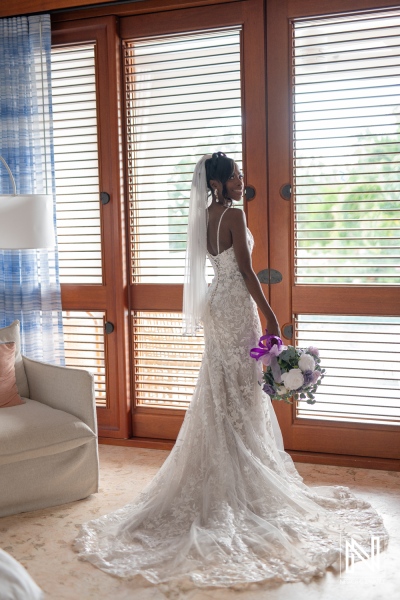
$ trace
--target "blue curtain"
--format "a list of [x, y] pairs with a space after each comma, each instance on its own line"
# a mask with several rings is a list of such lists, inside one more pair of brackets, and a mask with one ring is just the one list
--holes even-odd
[[[49, 15], [0, 19], [0, 153], [9, 165], [17, 184], [17, 193], [41, 193], [54, 194], [54, 224], [55, 220], [55, 185], [51, 93], [51, 28]], [[64, 364], [64, 351], [57, 249], [42, 250], [0, 250], [0, 328], [8, 325], [17, 318], [21, 323], [22, 351], [27, 357], [55, 364]], [[7, 194], [12, 193], [11, 181], [5, 168], [0, 162], [0, 193]]]

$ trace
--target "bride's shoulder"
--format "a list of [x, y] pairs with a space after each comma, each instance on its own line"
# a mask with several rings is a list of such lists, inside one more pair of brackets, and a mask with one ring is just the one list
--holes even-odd
[[243, 222], [246, 226], [246, 217], [244, 212], [241, 208], [231, 207], [229, 211], [228, 212], [230, 219], [231, 223], [239, 224], [243, 224]]
[[237, 219], [241, 219], [245, 218], [245, 214], [243, 210], [241, 208], [235, 207], [231, 207], [228, 213], [231, 217], [232, 218]]

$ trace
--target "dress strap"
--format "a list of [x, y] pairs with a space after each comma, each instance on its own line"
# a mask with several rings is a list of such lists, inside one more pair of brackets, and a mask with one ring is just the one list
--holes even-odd
[[217, 254], [219, 254], [219, 234], [221, 222], [223, 217], [226, 212], [230, 207], [228, 206], [223, 212], [221, 216], [218, 224], [217, 233]]

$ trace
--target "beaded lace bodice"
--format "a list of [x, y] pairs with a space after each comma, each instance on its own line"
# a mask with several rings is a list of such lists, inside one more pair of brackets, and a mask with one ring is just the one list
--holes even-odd
[[[314, 576], [319, 576], [344, 553], [345, 538], [351, 535], [369, 552], [371, 532], [381, 537], [381, 545], [387, 543], [388, 537], [381, 518], [368, 503], [354, 496], [346, 486], [306, 487], [290, 456], [283, 449], [282, 438], [271, 401], [258, 384], [261, 368], [249, 355], [249, 350], [257, 344], [261, 331], [257, 308], [239, 271], [233, 247], [214, 256], [208, 254], [216, 275], [208, 290], [204, 324], [205, 349], [196, 388], [174, 448], [153, 480], [133, 502], [117, 511], [84, 524], [75, 545], [83, 557], [105, 571], [125, 578], [139, 573], [155, 584], [168, 581], [171, 587], [178, 586], [180, 577], [190, 578], [197, 586], [226, 586], [264, 581], [308, 581]], [[254, 239], [248, 231], [248, 244], [252, 249]]]

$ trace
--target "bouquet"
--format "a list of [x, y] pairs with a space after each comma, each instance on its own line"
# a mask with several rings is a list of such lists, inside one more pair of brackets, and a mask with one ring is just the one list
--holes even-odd
[[297, 400], [304, 400], [311, 405], [315, 403], [315, 393], [326, 371], [320, 367], [319, 349], [311, 346], [305, 349], [296, 348], [292, 346], [285, 346], [279, 337], [271, 335], [266, 330], [266, 335], [262, 336], [259, 341], [258, 347], [251, 349], [250, 356], [260, 361], [267, 367], [263, 374], [263, 382], [260, 382], [265, 392], [273, 399], [283, 400], [291, 404], [290, 398], [293, 397]]

